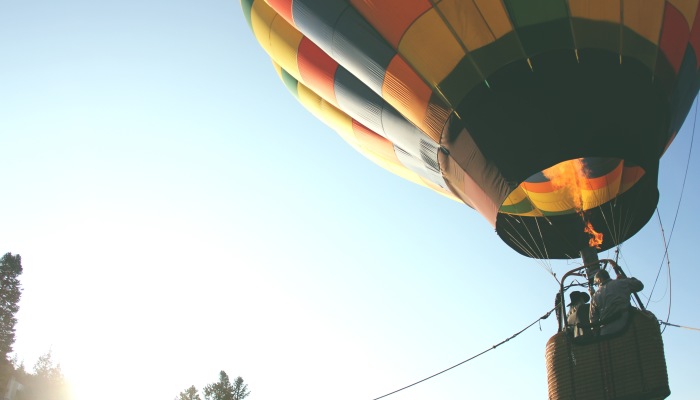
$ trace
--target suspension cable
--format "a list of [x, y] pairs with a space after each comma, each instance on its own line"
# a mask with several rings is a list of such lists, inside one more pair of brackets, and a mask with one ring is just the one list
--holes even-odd
[[670, 323], [669, 323], [666, 321], [658, 320], [659, 323], [664, 325], [666, 326], [670, 326], [680, 328], [697, 331], [700, 331], [700, 328], [696, 328], [692, 327], [678, 325]]
[[439, 375], [457, 367], [482, 355], [492, 350], [493, 350], [507, 342], [516, 337], [542, 320], [546, 319], [555, 309], [554, 307], [544, 315], [533, 322], [518, 332], [497, 344], [465, 360], [441, 371], [418, 381], [394, 391], [373, 399], [374, 400], [378, 400], [384, 398], [428, 380]]
[[[664, 238], [665, 245], [665, 249], [657, 275], [648, 300], [647, 305], [652, 296], [654, 290], [658, 281], [659, 276], [665, 260], [667, 259], [668, 251], [675, 227], [679, 213], [680, 207], [682, 200], [687, 179], [692, 152], [698, 113], [698, 100], [696, 96], [695, 103], [695, 117], [693, 123], [693, 129], [692, 131], [685, 171], [680, 194], [669, 238], [667, 244]], [[657, 209], [657, 216], [658, 214], [658, 207]], [[670, 270], [670, 264], [669, 266], [669, 272]]]
[[[651, 301], [652, 295], [659, 278], [664, 262], [665, 260], [670, 274], [670, 258], [668, 254], [668, 243], [666, 239], [665, 232], [660, 214], [658, 207], [657, 206], [656, 212], [662, 239], [665, 251], [664, 256], [662, 259], [660, 267], [655, 280], [654, 285], [646, 303], [647, 307]], [[665, 294], [660, 297], [662, 298], [666, 295]]]
[[[533, 259], [558, 282], [558, 281], [550, 265], [547, 264], [542, 258], [542, 253], [536, 245], [535, 241], [529, 242], [513, 224], [509, 217], [504, 219], [511, 227], [514, 233], [518, 234], [519, 238], [515, 237], [516, 236], [507, 229], [505, 232], [521, 250], [525, 254], [526, 254]], [[515, 217], [511, 216], [517, 223], [525, 225], [524, 221], [518, 221]], [[530, 243], [534, 244], [535, 248], [531, 246]]]

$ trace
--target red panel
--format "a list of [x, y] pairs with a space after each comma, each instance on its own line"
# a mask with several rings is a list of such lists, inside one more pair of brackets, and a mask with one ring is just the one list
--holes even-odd
[[293, 26], [295, 26], [293, 19], [292, 10], [292, 6], [293, 0], [265, 0], [268, 5], [272, 8], [288, 22]]
[[[696, 58], [700, 58], [698, 55], [700, 55], [700, 5], [697, 9], [696, 15], [694, 21], [689, 40], [695, 52]], [[700, 68], [700, 65], [696, 66]]]
[[645, 173], [642, 167], [636, 166], [629, 167], [625, 166], [623, 170], [622, 180], [623, 188], [628, 187], [631, 183], [636, 183]]
[[582, 188], [588, 190], [595, 190], [604, 188], [619, 179], [623, 169], [622, 163], [620, 163], [618, 167], [617, 167], [607, 174], [603, 176], [599, 177], [591, 178], [587, 178], [582, 180]]
[[395, 154], [393, 144], [389, 141], [353, 119], [353, 130], [358, 141], [363, 147], [380, 156], [385, 159], [398, 163], [398, 160]]
[[432, 6], [429, 0], [349, 0], [354, 7], [396, 50], [404, 33], [417, 18], [431, 8]]
[[676, 8], [669, 3], [666, 3], [663, 26], [660, 43], [660, 48], [677, 74], [684, 56], [690, 34], [686, 19], [683, 16]]
[[297, 60], [299, 70], [303, 83], [327, 101], [337, 106], [334, 89], [334, 79], [335, 73], [338, 67], [338, 63], [336, 62], [308, 38], [304, 37], [301, 42], [298, 49]]
[[[666, 144], [662, 153], [662, 157], [668, 149], [671, 144], [675, 138], [678, 132], [679, 131], [674, 131]], [[697, 52], [696, 53], [697, 55]]]

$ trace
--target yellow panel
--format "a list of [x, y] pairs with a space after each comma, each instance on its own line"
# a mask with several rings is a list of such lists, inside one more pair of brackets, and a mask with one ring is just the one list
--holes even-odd
[[302, 84], [297, 85], [300, 103], [316, 117], [323, 122], [332, 128], [347, 142], [359, 151], [359, 146], [354, 134], [352, 127], [352, 118], [334, 106], [323, 99], [310, 89]]
[[507, 206], [512, 205], [518, 204], [526, 198], [527, 198], [527, 194], [524, 189], [520, 186], [518, 186], [514, 191], [510, 193], [506, 200], [504, 201], [503, 205]]
[[[583, 203], [583, 210], [588, 210], [592, 208], [597, 207], [612, 199], [612, 197], [617, 195], [617, 193], [613, 193], [610, 191], [611, 187], [592, 190], [585, 190], [581, 191]], [[619, 184], [613, 188], [619, 188]]]
[[546, 212], [560, 212], [570, 210], [574, 208], [574, 204], [570, 197], [562, 190], [555, 190], [557, 191], [544, 193], [532, 192], [527, 192], [529, 198], [534, 206], [539, 209]]
[[664, 0], [624, 0], [623, 5], [623, 19], [624, 25], [653, 43], [658, 45], [662, 23], [664, 4]]
[[612, 22], [613, 23], [619, 24], [621, 20], [620, 7], [620, 1], [606, 0], [569, 0], [569, 6], [570, 12], [573, 17], [583, 18], [592, 20]]
[[399, 44], [399, 52], [416, 70], [422, 76], [429, 82], [434, 85], [442, 81], [455, 67], [465, 54], [460, 45], [446, 26], [436, 11], [432, 9], [420, 17], [408, 30]]
[[254, 34], [258, 41], [267, 53], [271, 54], [270, 45], [270, 27], [275, 19], [278, 15], [272, 8], [263, 1], [259, 0], [254, 2], [253, 6], [251, 9], [251, 23]]
[[491, 31], [479, 12], [476, 6], [472, 1], [454, 0], [443, 0], [439, 5], [439, 10], [451, 26], [459, 38], [469, 50], [474, 50], [484, 46], [495, 41], [495, 38]]
[[688, 26], [692, 29], [697, 10], [698, 4], [698, 0], [668, 0], [668, 2], [677, 8], [681, 12], [688, 23]]
[[271, 28], [270, 39], [270, 54], [275, 61], [286, 71], [297, 80], [302, 81], [299, 71], [297, 60], [297, 55], [299, 44], [304, 36], [285, 20], [280, 17], [274, 20]]
[[417, 174], [400, 164], [396, 164], [378, 156], [371, 152], [365, 151], [361, 151], [362, 154], [375, 163], [390, 172], [409, 181], [425, 187], [427, 187], [423, 180]]
[[612, 199], [612, 198], [621, 194], [620, 190], [622, 175], [620, 172], [615, 179], [611, 181], [606, 181], [606, 186], [598, 189], [590, 190], [582, 190], [583, 206], [584, 210], [586, 210], [599, 206]]
[[[560, 189], [553, 192], [538, 193], [536, 192], [527, 192], [532, 204], [537, 208], [549, 212], [559, 212], [574, 209], [575, 205], [569, 193], [565, 190]], [[619, 186], [619, 178], [607, 187], [594, 190], [582, 190], [578, 192], [582, 201], [582, 209], [587, 210], [601, 205], [610, 200], [618, 194]]]
[[474, 0], [474, 2], [477, 6], [480, 13], [497, 39], [513, 31], [513, 26], [503, 5], [503, 1], [483, 0]]

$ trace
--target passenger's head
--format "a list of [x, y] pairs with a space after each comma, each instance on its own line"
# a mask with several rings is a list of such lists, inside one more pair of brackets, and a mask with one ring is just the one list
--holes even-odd
[[579, 291], [573, 291], [570, 295], [570, 301], [571, 299], [570, 305], [580, 304], [579, 303], [583, 304], [589, 301], [590, 297], [587, 293]]
[[610, 278], [609, 273], [605, 270], [601, 270], [596, 273], [594, 280], [594, 284], [596, 285], [600, 285], [606, 282], [611, 279]]

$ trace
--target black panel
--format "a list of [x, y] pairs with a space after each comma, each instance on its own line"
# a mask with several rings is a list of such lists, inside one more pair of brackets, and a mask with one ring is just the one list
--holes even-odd
[[664, 147], [670, 120], [668, 99], [652, 80], [650, 71], [640, 63], [630, 61], [620, 65], [617, 54], [602, 51], [584, 50], [585, 62], [578, 63], [570, 51], [553, 52], [533, 58], [534, 71], [523, 61], [513, 63], [503, 68], [489, 78], [490, 87], [478, 86], [456, 107], [461, 119], [452, 122], [461, 122], [487, 159], [496, 164], [507, 181], [519, 183], [535, 173], [565, 160], [582, 157], [613, 157], [628, 160], [647, 169], [654, 169]]
[[532, 56], [552, 50], [570, 49], [573, 54], [574, 45], [571, 30], [570, 20], [566, 18], [529, 26], [517, 28], [517, 33], [524, 49], [528, 56]]
[[[459, 141], [459, 135], [470, 135], [489, 164], [495, 167], [512, 189], [532, 175], [565, 160], [584, 157], [607, 157], [625, 160], [627, 165], [635, 164], [647, 171], [643, 178], [628, 192], [590, 214], [595, 228], [605, 234], [604, 249], [614, 246], [613, 234], [605, 225], [605, 218], [619, 220], [623, 214], [630, 224], [625, 232], [617, 234], [619, 241], [624, 241], [643, 227], [652, 215], [658, 200], [657, 179], [658, 163], [670, 133], [672, 108], [666, 90], [645, 65], [632, 59], [625, 59], [621, 65], [618, 54], [603, 50], [581, 49], [579, 62], [570, 50], [546, 53], [532, 59], [534, 70], [524, 61], [513, 62], [489, 77], [490, 87], [478, 84], [455, 109], [460, 118], [452, 118], [444, 139], [448, 150]], [[537, 257], [559, 258], [578, 257], [578, 251], [587, 246], [588, 235], [584, 233], [582, 217], [575, 215], [554, 216], [548, 219], [522, 218], [519, 229], [509, 223], [510, 216], [499, 215], [496, 225], [498, 234], [508, 245], [521, 252], [515, 242], [520, 236], [531, 237], [533, 232], [542, 231], [548, 252]], [[502, 204], [502, 181], [485, 179], [478, 182], [495, 203]], [[484, 165], [462, 164], [469, 176], [478, 176]], [[684, 107], [674, 106], [677, 110], [686, 111], [685, 100]]]
[[604, 49], [617, 54], [620, 50], [620, 36], [621, 30], [619, 24], [601, 21], [593, 21], [586, 19], [572, 18], [571, 22], [572, 24], [575, 44], [578, 49], [593, 48], [600, 49]]

